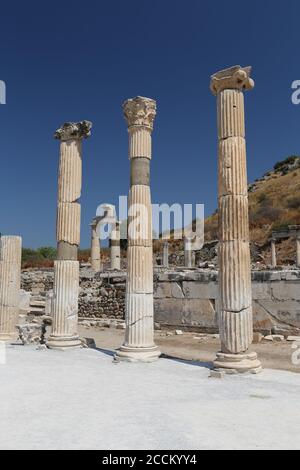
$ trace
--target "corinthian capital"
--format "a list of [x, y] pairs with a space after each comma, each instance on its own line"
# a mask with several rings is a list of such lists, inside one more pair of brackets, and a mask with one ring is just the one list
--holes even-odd
[[226, 89], [248, 90], [254, 88], [254, 81], [250, 78], [251, 72], [252, 67], [242, 67], [238, 65], [218, 72], [211, 76], [210, 88], [213, 94], [216, 95], [220, 92]]
[[91, 134], [92, 123], [89, 121], [82, 121], [77, 123], [71, 122], [67, 122], [62, 125], [54, 134], [54, 138], [64, 141], [74, 139], [83, 139], [88, 138]]
[[156, 101], [152, 99], [138, 96], [138, 97], [131, 99], [126, 100], [123, 104], [123, 112], [129, 128], [134, 126], [145, 127], [153, 130], [153, 125], [156, 114]]

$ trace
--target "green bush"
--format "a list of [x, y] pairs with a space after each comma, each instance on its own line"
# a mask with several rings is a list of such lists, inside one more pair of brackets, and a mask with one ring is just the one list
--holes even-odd
[[287, 157], [285, 160], [277, 162], [274, 166], [274, 171], [279, 170], [283, 167], [287, 165], [293, 164], [296, 161], [294, 160], [300, 159], [300, 157], [295, 155], [294, 155]]
[[285, 231], [289, 230], [289, 226], [292, 225], [292, 222], [288, 221], [284, 221], [286, 222], [281, 222], [273, 224], [272, 229], [274, 231]]
[[41, 247], [35, 250], [28, 248], [22, 248], [22, 266], [27, 268], [28, 267], [43, 267], [43, 266], [47, 267], [52, 265], [53, 261], [56, 257], [57, 253], [56, 249], [52, 247]]
[[42, 257], [43, 258], [52, 260], [56, 259], [57, 255], [57, 251], [55, 248], [51, 247], [41, 247], [37, 249], [37, 255]]

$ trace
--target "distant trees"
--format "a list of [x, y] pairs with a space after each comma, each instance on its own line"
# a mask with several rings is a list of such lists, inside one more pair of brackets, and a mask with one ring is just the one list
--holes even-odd
[[57, 255], [57, 251], [55, 248], [51, 247], [41, 247], [37, 249], [37, 254], [43, 258], [53, 260], [55, 259]]
[[56, 249], [52, 247], [41, 247], [35, 250], [30, 248], [22, 248], [22, 268], [33, 267], [49, 267], [53, 266], [53, 261], [56, 257], [57, 253]]

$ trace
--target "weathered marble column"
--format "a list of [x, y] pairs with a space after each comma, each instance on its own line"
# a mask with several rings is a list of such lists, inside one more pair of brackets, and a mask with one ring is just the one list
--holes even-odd
[[163, 244], [163, 251], [162, 262], [164, 267], [167, 268], [169, 267], [169, 245], [167, 241], [166, 240]]
[[21, 237], [15, 236], [2, 236], [0, 239], [0, 341], [11, 342], [17, 339], [18, 335], [16, 328], [16, 325], [18, 321], [20, 292], [21, 276], [21, 267], [22, 241]]
[[101, 269], [101, 257], [100, 242], [99, 237], [97, 231], [97, 224], [92, 221], [91, 226], [91, 267], [95, 272], [99, 272]]
[[90, 136], [92, 124], [87, 121], [76, 123], [66, 123], [56, 131], [55, 138], [60, 140], [60, 157], [58, 187], [57, 228], [57, 238], [58, 258], [54, 263], [54, 276], [53, 317], [52, 330], [47, 342], [47, 347], [62, 349], [73, 348], [82, 345], [77, 332], [78, 322], [79, 265], [77, 258], [78, 247], [80, 242], [80, 217], [81, 207], [78, 201], [81, 195], [82, 177], [82, 140]]
[[119, 224], [117, 221], [116, 223], [113, 227], [111, 233], [110, 245], [111, 263], [111, 269], [118, 270], [120, 270], [121, 266], [120, 242], [120, 229]]
[[271, 266], [272, 268], [276, 268], [277, 264], [276, 249], [276, 239], [272, 238], [271, 241]]
[[261, 365], [257, 358], [257, 354], [247, 352], [253, 338], [252, 300], [251, 285], [251, 268], [249, 242], [248, 199], [244, 112], [244, 98], [243, 91], [254, 88], [254, 82], [250, 77], [251, 67], [243, 68], [236, 66], [217, 73], [211, 77], [211, 90], [217, 97], [218, 131], [219, 144], [219, 174], [218, 178], [219, 198], [219, 320], [221, 343], [221, 350], [214, 363], [214, 368], [229, 372], [235, 371], [242, 372], [257, 372], [261, 369]]
[[185, 267], [192, 268], [192, 249], [191, 245], [192, 241], [190, 238], [186, 237], [184, 239], [184, 255]]
[[150, 186], [151, 137], [156, 111], [156, 102], [150, 98], [136, 97], [125, 102], [123, 106], [124, 114], [128, 124], [129, 138], [129, 156], [131, 163], [131, 188], [129, 193], [127, 269], [126, 300], [126, 324], [125, 341], [121, 349], [117, 352], [116, 359], [121, 360], [151, 362], [155, 360], [161, 355], [154, 341], [153, 294], [152, 226], [152, 212]]
[[297, 267], [299, 267], [300, 269], [300, 235], [299, 233], [296, 237], [296, 263]]

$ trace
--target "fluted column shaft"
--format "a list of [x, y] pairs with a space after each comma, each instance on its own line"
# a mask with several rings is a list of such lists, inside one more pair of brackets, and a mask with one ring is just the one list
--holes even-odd
[[101, 269], [101, 257], [100, 242], [96, 227], [95, 226], [91, 226], [91, 267], [95, 272], [99, 272]]
[[223, 352], [236, 353], [245, 352], [248, 348], [252, 341], [251, 290], [250, 256], [249, 245], [248, 200], [246, 170], [245, 130], [244, 117], [244, 96], [242, 91], [227, 89], [218, 94], [217, 102], [218, 112], [219, 144], [219, 256], [220, 275], [219, 273], [221, 339]]
[[47, 347], [62, 349], [78, 347], [82, 344], [78, 335], [78, 305], [79, 283], [79, 263], [77, 259], [78, 248], [80, 241], [80, 220], [81, 206], [78, 200], [81, 196], [82, 178], [82, 139], [90, 136], [91, 123], [87, 121], [76, 123], [66, 123], [55, 133], [55, 137], [61, 141], [60, 148], [60, 156], [58, 186], [57, 225], [56, 229], [57, 241], [57, 259], [54, 264], [53, 314], [52, 330], [47, 342]]
[[[235, 67], [214, 75], [212, 79], [211, 89], [217, 96], [218, 135], [219, 142], [218, 147], [219, 160], [218, 179], [219, 199], [218, 197], [219, 221], [219, 322], [222, 353], [217, 358], [214, 366], [221, 367], [222, 361], [235, 362], [237, 358], [232, 359], [231, 355], [242, 355], [246, 353], [253, 339], [252, 300], [251, 295], [251, 268], [249, 242], [248, 200], [244, 111], [244, 100], [243, 89], [251, 89], [255, 84], [249, 77], [251, 71], [247, 68]], [[255, 357], [246, 356], [238, 356], [238, 363], [233, 367], [227, 364], [228, 368], [235, 368], [241, 371], [260, 366]]]
[[4, 341], [9, 342], [17, 339], [16, 325], [18, 320], [19, 310], [19, 304], [21, 277], [21, 263], [22, 241], [21, 237], [13, 236], [4, 236], [0, 238], [0, 341]]
[[128, 123], [129, 139], [129, 156], [131, 163], [131, 186], [129, 194], [127, 268], [126, 299], [126, 324], [125, 341], [115, 358], [124, 360], [149, 362], [157, 359], [160, 354], [154, 342], [153, 295], [152, 224], [152, 212], [150, 186], [151, 135], [156, 111], [156, 102], [147, 98], [139, 97], [126, 101], [123, 106], [125, 117]]

